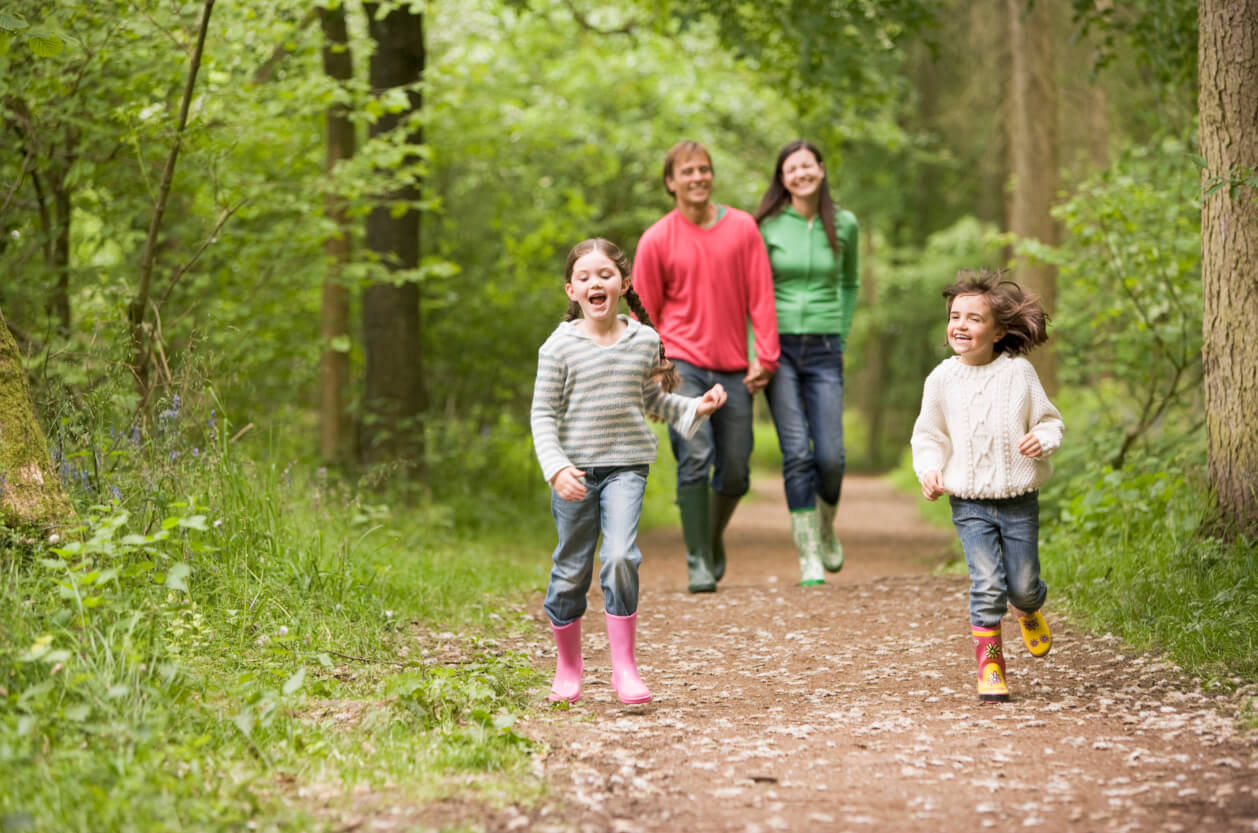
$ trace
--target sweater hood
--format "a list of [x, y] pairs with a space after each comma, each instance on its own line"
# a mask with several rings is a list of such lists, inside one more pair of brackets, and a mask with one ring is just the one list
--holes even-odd
[[[583, 341], [593, 341], [593, 338], [580, 327], [579, 320], [562, 322], [553, 334], [554, 338], [566, 340], [571, 339]], [[624, 314], [616, 316], [628, 326], [619, 339], [612, 346], [628, 343], [635, 339], [643, 337], [643, 331], [647, 328], [636, 320]]]

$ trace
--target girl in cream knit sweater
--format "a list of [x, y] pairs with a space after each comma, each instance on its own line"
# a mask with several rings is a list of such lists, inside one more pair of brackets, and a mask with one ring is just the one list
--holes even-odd
[[1026, 353], [1047, 339], [1047, 318], [1038, 300], [1001, 275], [985, 271], [958, 273], [957, 280], [944, 291], [948, 312], [947, 340], [956, 355], [940, 363], [926, 379], [921, 409], [911, 440], [914, 468], [926, 498], [933, 501], [947, 493], [971, 578], [969, 607], [978, 671], [978, 694], [982, 701], [1001, 701], [1009, 699], [1000, 624], [1009, 605], [1014, 607], [1026, 646], [1034, 657], [1048, 653], [1052, 638], [1040, 609], [1048, 591], [1038, 572], [1038, 489], [1052, 473], [1048, 457], [1060, 447], [1064, 426], [1059, 412], [1049, 400]]

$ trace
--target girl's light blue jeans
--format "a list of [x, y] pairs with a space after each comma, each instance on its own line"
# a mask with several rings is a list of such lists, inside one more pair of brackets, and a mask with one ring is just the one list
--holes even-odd
[[971, 624], [984, 628], [997, 628], [1009, 604], [1025, 612], [1033, 612], [1043, 606], [1048, 589], [1041, 579], [1038, 552], [1039, 507], [1037, 490], [1013, 498], [971, 500], [950, 496], [953, 520], [962, 543], [971, 580], [969, 599]]
[[767, 400], [776, 427], [783, 458], [783, 473], [788, 510], [814, 508], [817, 495], [832, 505], [838, 504], [845, 470], [845, 453], [843, 429], [843, 360], [841, 337], [837, 334], [783, 334], [779, 336], [781, 347], [781, 364], [767, 387]]
[[587, 610], [586, 598], [592, 579], [594, 555], [601, 534], [602, 539], [600, 580], [606, 613], [626, 617], [637, 611], [641, 557], [636, 541], [649, 466], [585, 468], [586, 497], [578, 501], [566, 501], [552, 491], [552, 510], [558, 534], [558, 544], [553, 554], [553, 563], [544, 608], [553, 624], [561, 626], [580, 618]]
[[711, 471], [710, 485], [715, 492], [733, 498], [742, 497], [750, 489], [750, 458], [753, 447], [752, 398], [744, 383], [745, 371], [723, 372], [704, 369], [681, 360], [674, 360], [681, 382], [676, 394], [692, 397], [700, 397], [716, 383], [721, 383], [727, 394], [727, 402], [711, 415], [691, 439], [686, 439], [670, 427], [670, 444], [677, 462], [677, 486], [682, 487], [708, 483]]

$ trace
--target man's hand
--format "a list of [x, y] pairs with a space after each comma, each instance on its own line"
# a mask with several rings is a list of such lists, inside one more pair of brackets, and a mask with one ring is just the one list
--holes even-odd
[[722, 406], [726, 401], [727, 395], [722, 385], [718, 383], [704, 393], [696, 409], [696, 414], [700, 416], [705, 416], [709, 415]]
[[746, 375], [744, 379], [744, 383], [748, 391], [753, 395], [765, 388], [772, 376], [771, 372], [765, 370], [761, 365], [758, 358], [753, 358]]
[[551, 483], [553, 489], [563, 500], [571, 502], [583, 499], [586, 495], [587, 491], [583, 480], [585, 472], [569, 466], [562, 469], [552, 478]]
[[934, 501], [946, 493], [943, 483], [943, 478], [941, 472], [929, 472], [922, 481], [922, 493], [929, 501]]

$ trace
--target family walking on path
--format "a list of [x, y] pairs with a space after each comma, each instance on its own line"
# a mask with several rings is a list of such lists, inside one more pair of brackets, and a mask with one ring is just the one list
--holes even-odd
[[[856, 218], [832, 204], [821, 151], [803, 140], [784, 146], [755, 216], [712, 201], [712, 157], [697, 142], [678, 143], [666, 156], [663, 181], [675, 207], [642, 235], [633, 267], [615, 243], [593, 237], [572, 248], [564, 272], [569, 314], [541, 348], [531, 419], [541, 471], [550, 484], [558, 540], [544, 606], [555, 650], [532, 645], [534, 656], [556, 657], [549, 700], [582, 707], [536, 712], [517, 727], [544, 744], [534, 768], [548, 788], [539, 800], [480, 815], [485, 830], [590, 831], [969, 831], [1012, 826], [1049, 831], [1258, 831], [1258, 748], [1240, 715], [1245, 695], [1209, 697], [1168, 663], [1123, 653], [1118, 639], [1080, 633], [1062, 620], [1049, 632], [1038, 560], [1038, 489], [1052, 473], [1048, 458], [1061, 444], [1065, 427], [1024, 354], [1047, 338], [1047, 319], [1036, 300], [998, 274], [979, 271], [941, 277], [941, 309], [952, 354], [928, 376], [910, 445], [924, 498], [948, 496], [970, 579], [940, 567], [952, 560], [955, 538], [923, 523], [912, 500], [874, 477], [845, 478], [842, 430], [843, 349], [859, 293]], [[668, 423], [681, 525], [637, 537], [643, 492], [657, 444], [648, 417]], [[783, 478], [753, 484], [750, 470], [752, 397], [764, 390], [783, 451]], [[597, 552], [607, 634], [580, 634]], [[1002, 625], [1011, 606], [1026, 650], [1005, 655]]]
[[[727, 573], [725, 529], [750, 485], [754, 395], [765, 389], [782, 450], [784, 486], [803, 587], [819, 586], [844, 566], [844, 550], [833, 526], [846, 465], [843, 443], [843, 344], [858, 300], [858, 226], [854, 215], [835, 208], [821, 151], [800, 139], [780, 151], [756, 216], [712, 201], [714, 170], [710, 153], [698, 142], [680, 141], [664, 157], [663, 184], [675, 207], [646, 231], [638, 243], [636, 268], [612, 242], [593, 237], [571, 249], [564, 272], [569, 315], [540, 349], [531, 418], [535, 448], [551, 493], [558, 538], [545, 606], [558, 652], [550, 700], [577, 702], [584, 668], [581, 628], [599, 539], [600, 579], [613, 660], [612, 685], [626, 705], [652, 699], [635, 663], [640, 554], [636, 539], [646, 479], [657, 449], [647, 416], [666, 421], [677, 466], [676, 492], [686, 553], [689, 593], [712, 593]], [[1023, 354], [1047, 339], [1047, 319], [1038, 302], [1011, 282], [984, 273], [964, 276], [946, 290], [949, 344], [957, 354], [929, 376], [913, 438], [914, 465], [928, 500], [948, 493], [972, 578], [970, 609], [980, 700], [1009, 699], [1000, 623], [1012, 602], [1030, 653], [1044, 657], [1052, 643], [1041, 608], [1048, 591], [1039, 577], [1037, 489], [1052, 472], [1047, 458], [1061, 443], [1063, 424]], [[619, 315], [622, 296], [637, 319]]]

